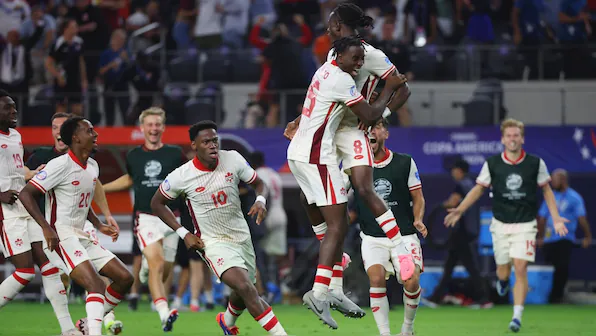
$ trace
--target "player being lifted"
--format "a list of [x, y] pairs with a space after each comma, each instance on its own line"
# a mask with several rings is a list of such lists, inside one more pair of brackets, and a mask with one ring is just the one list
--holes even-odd
[[421, 247], [414, 222], [424, 237], [427, 233], [422, 221], [424, 214], [425, 202], [417, 167], [410, 155], [395, 153], [385, 147], [385, 142], [389, 135], [387, 119], [382, 119], [373, 127], [369, 136], [372, 150], [374, 154], [374, 167], [373, 174], [375, 190], [391, 208], [399, 223], [403, 242], [412, 255], [415, 265], [414, 275], [404, 282], [399, 275], [400, 266], [397, 260], [393, 260], [391, 250], [395, 248], [393, 244], [386, 236], [375, 220], [375, 218], [358, 193], [354, 194], [355, 198], [356, 212], [361, 230], [362, 243], [361, 247], [364, 266], [370, 279], [370, 303], [377, 326], [381, 335], [386, 336], [390, 335], [389, 312], [389, 304], [386, 294], [386, 279], [391, 275], [395, 274], [398, 280], [403, 286], [404, 318], [400, 335], [413, 335], [413, 324], [420, 299], [421, 289], [419, 283], [419, 279], [423, 266]]
[[[65, 288], [60, 279], [59, 271], [55, 264], [50, 263], [44, 252], [42, 243], [44, 236], [42, 229], [33, 219], [18, 199], [20, 193], [26, 183], [37, 171], [28, 169], [23, 162], [24, 152], [20, 133], [15, 128], [17, 124], [17, 111], [15, 102], [6, 91], [0, 90], [0, 156], [0, 235], [5, 257], [9, 259], [16, 269], [14, 273], [3, 281], [0, 285], [0, 308], [4, 306], [9, 302], [35, 277], [34, 264], [38, 265], [42, 274], [42, 282], [45, 293], [51, 304], [56, 315], [63, 335], [80, 335], [73, 323], [68, 308], [68, 301]], [[41, 166], [36, 169], [44, 168]]]
[[[30, 169], [35, 169], [32, 167], [38, 167], [46, 164], [51, 160], [68, 152], [68, 146], [62, 140], [60, 136], [60, 129], [63, 123], [69, 118], [69, 114], [59, 112], [54, 114], [51, 119], [51, 127], [52, 137], [54, 141], [54, 146], [50, 147], [39, 147], [34, 151], [25, 164]], [[119, 230], [118, 224], [111, 214], [105, 194], [101, 182], [97, 180], [93, 198], [96, 203], [104, 215], [108, 224], [112, 225]], [[120, 333], [123, 327], [122, 322], [116, 319], [113, 311], [104, 316], [104, 324], [107, 330], [111, 334], [116, 335]], [[92, 224], [88, 221], [85, 222], [84, 232], [95, 235], [95, 230]], [[70, 280], [66, 274], [61, 271], [62, 280], [66, 288]], [[45, 210], [45, 199], [39, 198], [40, 209]], [[77, 327], [81, 325], [77, 323]]]
[[516, 281], [513, 289], [514, 309], [512, 320], [508, 328], [514, 332], [520, 331], [524, 305], [528, 290], [527, 266], [529, 262], [534, 262], [536, 252], [535, 245], [537, 230], [538, 199], [537, 192], [540, 187], [553, 220], [555, 230], [558, 235], [568, 234], [565, 223], [569, 221], [559, 215], [553, 192], [549, 184], [550, 178], [546, 165], [542, 159], [523, 150], [524, 138], [524, 123], [513, 119], [507, 119], [501, 123], [502, 143], [505, 148], [504, 152], [488, 158], [482, 167], [476, 181], [477, 185], [467, 194], [463, 201], [446, 216], [445, 221], [446, 226], [454, 226], [466, 210], [481, 197], [485, 189], [491, 187], [493, 195], [492, 204], [493, 217], [490, 228], [493, 244], [495, 261], [497, 266], [497, 292], [503, 297], [508, 291], [512, 262], [515, 271]]
[[[359, 119], [349, 108], [340, 123], [337, 131], [333, 140], [337, 146], [338, 158], [343, 168], [351, 177], [352, 185], [375, 216], [377, 222], [390, 239], [396, 244], [400, 237], [398, 226], [391, 211], [375, 193], [372, 184], [372, 156], [366, 135], [359, 128]], [[380, 79], [388, 81], [393, 80], [397, 77], [405, 78], [399, 74], [394, 66], [383, 52], [364, 42], [365, 57], [363, 66], [353, 75], [357, 90], [361, 92], [365, 100], [369, 101]], [[333, 10], [328, 21], [328, 34], [333, 42], [342, 37], [353, 37], [361, 39], [359, 31], [372, 25], [372, 18], [366, 15], [358, 6], [348, 3], [342, 3]], [[347, 299], [343, 293], [342, 286], [343, 268], [337, 259], [333, 269], [329, 299], [332, 306], [348, 316], [361, 317], [365, 314], [360, 308]], [[328, 226], [318, 208], [312, 204], [308, 205], [304, 198], [300, 195], [316, 235], [320, 240], [324, 237]], [[395, 111], [406, 102], [410, 94], [409, 87], [405, 84], [398, 89], [383, 114], [384, 118]], [[294, 121], [289, 123], [284, 134], [291, 139], [296, 132], [301, 116]], [[337, 51], [332, 49], [328, 56], [328, 61], [332, 61]]]
[[[70, 148], [67, 154], [49, 161], [45, 168], [35, 175], [20, 193], [19, 198], [27, 210], [42, 228], [46, 243], [48, 257], [58, 262], [63, 261], [70, 277], [88, 291], [86, 306], [88, 330], [90, 335], [101, 335], [104, 314], [110, 312], [121, 300], [132, 284], [133, 278], [122, 262], [112, 253], [95, 242], [83, 229], [87, 219], [101, 232], [117, 240], [119, 232], [115, 226], [102, 224], [90, 207], [99, 173], [99, 168], [96, 161], [89, 156], [97, 150], [97, 135], [91, 123], [82, 117], [73, 117], [63, 123], [60, 134], [63, 142]], [[46, 194], [46, 219], [38, 206], [38, 199], [42, 194]], [[113, 281], [107, 288], [97, 272]]]
[[[380, 117], [394, 91], [405, 82], [405, 78], [396, 76], [390, 77], [382, 93], [372, 106], [367, 103], [363, 96], [357, 89], [353, 77], [358, 73], [364, 61], [365, 50], [359, 37], [345, 37], [335, 41], [333, 45], [336, 58], [323, 64], [314, 75], [307, 94], [299, 127], [288, 148], [288, 164], [309, 204], [319, 208], [327, 228], [321, 247], [318, 266], [313, 289], [304, 295], [303, 301], [324, 323], [335, 329], [337, 325], [329, 313], [330, 301], [328, 294], [334, 266], [341, 261], [343, 241], [347, 230], [347, 193], [339, 166], [334, 138], [338, 127], [348, 107], [367, 125], [373, 125]], [[382, 228], [393, 227], [389, 232], [397, 234], [399, 230], [391, 213], [379, 198], [386, 212], [381, 218]], [[407, 279], [411, 277], [414, 269], [411, 256], [404, 252], [402, 259], [403, 278]], [[363, 312], [351, 301], [350, 306], [346, 306], [346, 314], [363, 317]], [[362, 154], [372, 156], [366, 141], [362, 144], [368, 149]], [[342, 291], [340, 300], [347, 301]]]
[[[127, 173], [116, 180], [106, 184], [104, 188], [108, 193], [133, 188], [134, 192], [134, 209], [136, 216], [135, 227], [138, 244], [149, 265], [142, 267], [140, 274], [141, 282], [146, 282], [148, 273], [149, 289], [164, 331], [172, 331], [174, 322], [178, 319], [178, 310], [169, 308], [164, 284], [173, 266], [175, 260], [179, 238], [173, 230], [152, 213], [150, 204], [151, 198], [167, 175], [187, 160], [180, 146], [165, 145], [162, 141], [162, 137], [165, 130], [165, 123], [166, 115], [163, 109], [156, 107], [151, 107], [140, 114], [139, 119], [140, 127], [145, 139], [144, 144], [129, 151], [126, 157], [126, 165]], [[177, 220], [179, 221], [179, 202], [173, 202], [170, 206], [177, 214]]]
[[[153, 212], [184, 239], [187, 248], [196, 250], [201, 254], [217, 277], [232, 289], [227, 310], [217, 315], [217, 321], [225, 335], [235, 335], [239, 333], [235, 323], [245, 308], [270, 335], [288, 335], [266, 302], [260, 298], [255, 286], [256, 278], [256, 259], [248, 225], [241, 210], [238, 185], [241, 180], [254, 186], [258, 196], [248, 215], [257, 215], [257, 224], [261, 223], [266, 213], [265, 185], [241, 155], [235, 151], [220, 151], [216, 124], [210, 121], [202, 121], [190, 127], [189, 132], [192, 148], [196, 153], [195, 157], [169, 174], [153, 197], [151, 204]], [[169, 201], [175, 199], [184, 194], [195, 228], [194, 235], [180, 225], [167, 205]]]

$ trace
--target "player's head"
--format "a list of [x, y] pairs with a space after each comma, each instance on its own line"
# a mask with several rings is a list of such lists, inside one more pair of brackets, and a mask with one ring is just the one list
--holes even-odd
[[219, 140], [217, 132], [217, 126], [214, 121], [204, 120], [192, 125], [189, 130], [189, 134], [192, 148], [196, 153], [198, 159], [209, 167], [217, 165], [219, 145]]
[[73, 116], [64, 121], [60, 129], [60, 135], [64, 143], [73, 150], [82, 149], [90, 153], [97, 151], [97, 141], [98, 135], [95, 131], [91, 122], [84, 118], [79, 116]]
[[385, 141], [389, 138], [388, 124], [389, 126], [388, 119], [382, 118], [372, 127], [369, 136], [372, 151], [374, 155], [385, 150]]
[[501, 141], [507, 150], [511, 152], [516, 152], [520, 151], [524, 142], [524, 126], [523, 122], [510, 118], [505, 120], [501, 124], [501, 129], [502, 137]]
[[71, 18], [69, 18], [64, 21], [63, 22], [60, 28], [61, 34], [65, 37], [69, 39], [72, 38], [77, 35], [79, 30], [78, 25], [76, 20]]
[[457, 160], [456, 160], [451, 169], [451, 175], [454, 180], [459, 181], [461, 180], [468, 174], [469, 170], [469, 163], [463, 159], [459, 159]]
[[359, 35], [359, 30], [372, 27], [373, 18], [365, 15], [364, 11], [356, 5], [351, 3], [341, 3], [330, 14], [328, 21], [328, 33], [332, 41], [334, 41], [344, 36]]
[[564, 191], [568, 186], [568, 174], [566, 170], [562, 169], [559, 168], [554, 170], [551, 175], [552, 180], [551, 184], [553, 189], [559, 191]]
[[259, 151], [255, 151], [250, 154], [249, 158], [249, 162], [251, 166], [255, 169], [265, 166], [265, 157], [263, 152]]
[[8, 92], [4, 91], [5, 90], [0, 90], [0, 129], [5, 130], [9, 128], [15, 128], [17, 125], [17, 113], [16, 104], [14, 100], [9, 96]]
[[343, 37], [333, 42], [334, 54], [336, 57], [336, 63], [343, 71], [348, 73], [354, 77], [357, 75], [364, 62], [364, 48], [361, 40], [357, 37], [354, 36], [350, 37]]
[[69, 114], [61, 112], [54, 114], [51, 119], [52, 135], [54, 141], [54, 145], [57, 151], [61, 152], [67, 149], [68, 147], [62, 140], [60, 134], [61, 126], [70, 116]]
[[146, 142], [155, 145], [161, 143], [162, 136], [165, 129], [166, 113], [162, 108], [156, 107], [151, 107], [145, 110], [140, 114], [139, 119], [140, 128], [142, 131]]

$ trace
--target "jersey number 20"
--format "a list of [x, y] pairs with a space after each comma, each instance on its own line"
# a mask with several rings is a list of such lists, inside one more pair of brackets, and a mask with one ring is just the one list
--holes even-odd
[[78, 207], [81, 208], [85, 208], [89, 206], [90, 197], [90, 193], [88, 192], [89, 193], [84, 193], [80, 194], [80, 199]]

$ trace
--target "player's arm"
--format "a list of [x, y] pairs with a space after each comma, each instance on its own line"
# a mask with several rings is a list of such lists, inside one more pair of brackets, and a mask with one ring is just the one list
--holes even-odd
[[35, 186], [30, 182], [23, 188], [19, 194], [19, 198], [24, 207], [41, 228], [48, 245], [49, 251], [54, 251], [57, 247], [59, 241], [57, 235], [45, 218], [39, 207], [39, 199], [43, 194], [42, 190]]
[[31, 170], [28, 166], [25, 165], [24, 167], [25, 171], [25, 181], [29, 181], [31, 179], [41, 170], [46, 166], [44, 164], [40, 164], [35, 170]]
[[459, 193], [455, 192], [454, 192], [449, 195], [449, 197], [442, 204], [444, 208], [448, 209], [457, 207], [457, 205], [461, 202], [463, 198], [462, 197]]
[[363, 99], [351, 104], [350, 102], [346, 103], [365, 125], [370, 126], [374, 125], [378, 119], [382, 117], [384, 111], [390, 101], [395, 90], [405, 83], [405, 77], [390, 77], [381, 93], [375, 102], [371, 106]]
[[545, 201], [543, 201], [538, 211], [537, 218], [537, 242], [538, 246], [542, 246], [544, 240], [546, 229], [547, 222], [547, 218], [549, 215], [549, 213], [547, 205]]
[[105, 192], [103, 185], [98, 179], [96, 185], [94, 192], [94, 197], [93, 199], [97, 205], [100, 209], [103, 215], [105, 216], [107, 224], [114, 227], [119, 231], [119, 226], [114, 218], [111, 213]]
[[422, 186], [417, 167], [415, 160], [411, 159], [409, 176], [408, 177], [408, 186], [410, 194], [412, 199], [412, 203], [414, 219], [414, 225], [417, 230], [426, 238], [427, 233], [427, 229], [423, 222], [424, 215], [425, 209], [425, 199], [422, 190]]
[[490, 187], [491, 181], [491, 177], [487, 162], [485, 162], [482, 167], [480, 172], [476, 180], [476, 185], [466, 194], [464, 198], [458, 206], [454, 208], [448, 210], [449, 214], [445, 217], [444, 224], [448, 227], [452, 227], [458, 222], [461, 217], [474, 203], [478, 201], [483, 194], [486, 188]]
[[124, 174], [126, 175], [123, 175], [117, 179], [102, 186], [105, 193], [115, 192], [119, 191], [126, 190], [132, 187], [133, 183], [132, 177], [128, 174]]
[[58, 70], [56, 66], [55, 59], [50, 55], [46, 57], [45, 62], [45, 66], [46, 68], [54, 78], [59, 79], [57, 78], [62, 78], [62, 75]]
[[98, 231], [106, 235], [111, 237], [113, 242], [117, 241], [119, 234], [119, 229], [109, 223], [107, 225], [101, 222], [95, 213], [92, 207], [90, 207], [88, 213], [87, 220], [89, 220]]
[[553, 225], [556, 233], [561, 236], [565, 236], [568, 232], [565, 224], [568, 220], [560, 216], [556, 203], [555, 197], [549, 183], [551, 179], [548, 170], [544, 161], [540, 159], [538, 172], [537, 177], [537, 184], [542, 188], [543, 196], [553, 221]]
[[589, 223], [588, 222], [587, 218], [585, 215], [578, 218], [578, 223], [584, 233], [584, 238], [582, 242], [582, 248], [586, 248], [590, 246], [592, 241], [592, 235]]
[[301, 118], [301, 114], [294, 120], [289, 122], [284, 130], [283, 136], [287, 138], [285, 139], [291, 140], [295, 134], [299, 126]]
[[267, 212], [266, 205], [266, 200], [268, 192], [266, 185], [257, 175], [256, 171], [251, 167], [243, 156], [236, 151], [231, 151], [239, 179], [251, 186], [255, 191], [257, 196], [255, 202], [250, 209], [247, 215], [252, 216], [257, 215], [256, 224], [260, 224], [265, 217]]

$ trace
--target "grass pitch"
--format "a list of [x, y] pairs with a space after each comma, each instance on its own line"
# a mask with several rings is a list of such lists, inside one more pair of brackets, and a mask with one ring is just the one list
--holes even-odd
[[[472, 310], [467, 308], [445, 307], [434, 309], [421, 307], [418, 312], [415, 325], [416, 336], [447, 336], [474, 335], [485, 336], [514, 334], [507, 329], [512, 313], [511, 306], [499, 306], [489, 310]], [[526, 306], [520, 335], [526, 336], [531, 335], [596, 335], [596, 307], [558, 305], [560, 306]], [[364, 318], [359, 320], [345, 318], [338, 313], [333, 313], [334, 318], [338, 321], [339, 329], [331, 330], [321, 324], [312, 312], [301, 306], [274, 306], [274, 311], [288, 333], [297, 336], [349, 335], [368, 336], [379, 335], [370, 309]], [[0, 335], [14, 336], [49, 335], [59, 335], [59, 327], [49, 304], [15, 302], [8, 305], [0, 311]], [[116, 317], [124, 323], [123, 335], [140, 336], [163, 335], [156, 311], [152, 312], [147, 305], [140, 306], [139, 311], [130, 313], [125, 305], [116, 309]], [[223, 335], [215, 321], [216, 311], [196, 313], [182, 311], [171, 335]], [[267, 335], [246, 311], [237, 322], [242, 335]], [[399, 307], [390, 313], [392, 333], [399, 334], [404, 310]], [[70, 305], [71, 315], [75, 320], [85, 315], [84, 304]]]

